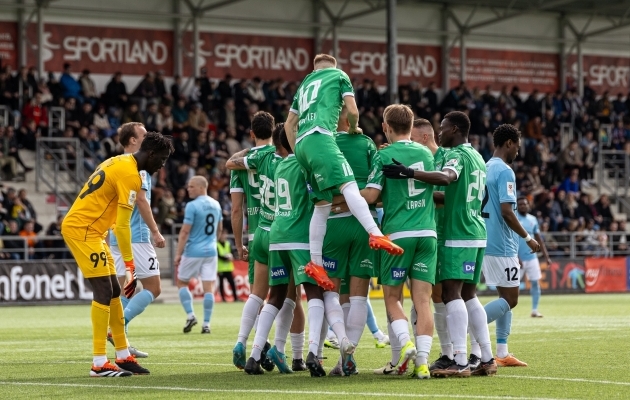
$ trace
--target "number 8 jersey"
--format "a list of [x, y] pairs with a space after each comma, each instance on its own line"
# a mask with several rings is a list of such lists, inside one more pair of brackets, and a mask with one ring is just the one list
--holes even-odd
[[183, 223], [191, 225], [190, 234], [184, 249], [183, 255], [187, 257], [212, 257], [217, 256], [217, 228], [222, 222], [222, 209], [219, 203], [212, 198], [206, 195], [201, 195], [186, 204]]
[[83, 187], [63, 221], [63, 233], [64, 237], [85, 241], [103, 239], [116, 220], [118, 206], [133, 209], [135, 205], [137, 195], [141, 188], [141, 180], [135, 159], [132, 154], [110, 158], [99, 165]]
[[443, 227], [443, 233], [446, 247], [465, 247], [482, 248], [486, 247], [486, 228], [485, 223], [481, 215], [482, 203], [485, 203], [486, 166], [482, 157], [470, 144], [466, 143], [447, 150], [445, 155], [442, 170], [450, 169], [457, 174], [457, 180], [445, 187], [445, 197]]

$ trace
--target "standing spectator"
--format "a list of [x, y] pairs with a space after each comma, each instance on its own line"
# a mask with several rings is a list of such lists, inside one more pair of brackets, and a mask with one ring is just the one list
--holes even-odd
[[195, 141], [199, 133], [208, 131], [208, 121], [207, 116], [203, 110], [200, 103], [194, 103], [192, 110], [188, 117], [188, 124], [191, 134], [191, 136]]
[[81, 90], [81, 86], [76, 79], [72, 77], [71, 72], [71, 66], [69, 63], [65, 63], [63, 67], [63, 72], [60, 79], [60, 83], [63, 89], [63, 97], [66, 99], [72, 98], [77, 100], [77, 101], [81, 102], [84, 100], [80, 94]]
[[199, 101], [201, 102], [204, 111], [209, 111], [211, 106], [212, 98], [214, 90], [211, 82], [207, 75], [207, 68], [200, 68], [200, 75], [198, 79], [200, 92], [200, 97]]
[[37, 235], [34, 231], [34, 224], [31, 220], [24, 223], [23, 229], [19, 232], [19, 236], [20, 236], [26, 239], [28, 250], [28, 259], [33, 259], [40, 258], [38, 254], [37, 254], [35, 250], [39, 243], [39, 240], [37, 239]]
[[16, 178], [17, 174], [17, 162], [15, 158], [9, 154], [9, 140], [6, 136], [6, 128], [0, 127], [0, 167], [8, 176], [9, 180]]
[[84, 69], [80, 76], [79, 81], [85, 101], [89, 102], [93, 107], [96, 103], [99, 96], [96, 90], [96, 85], [94, 81], [91, 77], [89, 69]]
[[8, 150], [8, 156], [12, 157], [21, 165], [25, 172], [29, 172], [34, 169], [25, 165], [21, 158], [19, 154], [19, 145], [17, 137], [16, 137], [14, 128], [12, 126], [8, 126], [5, 131], [4, 144]]
[[127, 91], [125, 83], [122, 80], [122, 72], [116, 72], [108, 84], [104, 96], [105, 105], [109, 108], [115, 107], [118, 108], [125, 108], [127, 101]]
[[181, 98], [182, 94], [181, 90], [182, 86], [182, 79], [180, 75], [175, 75], [173, 84], [171, 86], [170, 91], [172, 99], [176, 102]]
[[206, 133], [200, 133], [197, 139], [197, 143], [195, 147], [195, 152], [197, 152], [199, 161], [199, 165], [207, 169], [213, 169], [216, 164], [214, 158], [214, 144], [211, 145], [207, 138], [208, 134]]
[[266, 109], [266, 102], [265, 104], [266, 97], [262, 87], [262, 83], [260, 77], [254, 77], [252, 81], [247, 88], [249, 100], [259, 105], [259, 109]]
[[224, 286], [224, 280], [227, 281], [231, 288], [234, 301], [239, 301], [233, 275], [234, 265], [233, 260], [233, 256], [230, 242], [227, 239], [227, 235], [224, 229], [222, 230], [217, 242], [218, 262], [218, 266], [217, 270], [218, 274], [218, 284], [223, 303], [226, 302]]
[[156, 130], [164, 135], [171, 135], [173, 132], [174, 123], [173, 116], [171, 112], [171, 107], [167, 105], [162, 107], [162, 111], [158, 114], [156, 124]]
[[559, 190], [562, 190], [568, 194], [571, 193], [575, 195], [579, 194], [580, 190], [579, 174], [579, 170], [576, 168], [572, 169], [570, 174], [562, 183], [559, 188]]
[[48, 72], [48, 81], [46, 84], [48, 90], [52, 96], [53, 100], [52, 101], [53, 105], [58, 106], [61, 104], [60, 101], [63, 96], [63, 89], [61, 85], [55, 76], [54, 72]]
[[166, 104], [171, 105], [173, 100], [173, 98], [167, 90], [166, 88], [166, 84], [164, 80], [164, 70], [158, 70], [155, 79], [155, 93], [157, 98], [162, 104]]
[[140, 109], [145, 109], [148, 102], [155, 101], [157, 96], [156, 92], [155, 79], [153, 72], [147, 72], [134, 91], [133, 91], [132, 95], [136, 101], [139, 101], [140, 105]]
[[173, 154], [171, 158], [174, 160], [184, 162], [182, 163], [187, 163], [190, 158], [191, 147], [190, 144], [188, 132], [184, 131], [179, 135], [179, 137], [175, 139], [173, 144], [174, 146], [174, 150]]
[[46, 107], [43, 106], [42, 101], [42, 94], [38, 91], [33, 98], [25, 105], [22, 111], [23, 125], [25, 127], [28, 120], [32, 120], [35, 122], [36, 126], [42, 129], [47, 130], [48, 126], [48, 113]]
[[143, 120], [147, 131], [158, 131], [157, 125], [158, 115], [158, 105], [154, 102], [149, 102], [146, 109], [144, 113]]
[[233, 78], [231, 74], [226, 74], [223, 80], [220, 81], [217, 87], [217, 91], [221, 104], [224, 104], [228, 98], [234, 98], [232, 90], [231, 82]]
[[176, 105], [172, 112], [173, 114], [173, 129], [174, 133], [178, 133], [184, 131], [188, 126], [188, 112], [186, 108], [186, 101], [180, 97], [177, 101]]

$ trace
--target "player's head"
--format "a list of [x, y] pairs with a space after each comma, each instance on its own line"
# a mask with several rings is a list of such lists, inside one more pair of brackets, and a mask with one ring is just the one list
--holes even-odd
[[138, 122], [129, 122], [120, 126], [117, 132], [119, 136], [119, 140], [120, 144], [124, 147], [125, 152], [130, 153], [134, 153], [140, 149], [141, 145], [147, 134], [147, 132], [143, 124]]
[[348, 111], [346, 106], [344, 105], [340, 113], [337, 126], [337, 132], [346, 132], [348, 131], [350, 127], [348, 119]]
[[504, 152], [507, 164], [511, 164], [517, 156], [520, 145], [520, 133], [514, 125], [508, 124], [503, 124], [498, 126], [493, 133], [493, 143], [496, 150]]
[[434, 140], [434, 132], [432, 124], [427, 120], [422, 118], [418, 118], [413, 121], [413, 125], [410, 136], [411, 140], [422, 145], [426, 145]]
[[471, 125], [469, 117], [464, 112], [454, 111], [445, 115], [440, 125], [440, 145], [444, 147], [454, 147], [454, 143], [466, 143]]
[[517, 207], [519, 214], [524, 215], [526, 215], [530, 210], [529, 200], [525, 197], [524, 196], [520, 196], [517, 200]]
[[275, 124], [274, 118], [269, 112], [259, 111], [254, 114], [251, 124], [251, 129], [256, 139], [263, 140], [269, 139], [272, 135]]
[[174, 152], [174, 148], [170, 138], [156, 132], [148, 132], [143, 140], [136, 158], [138, 159], [138, 166], [140, 170], [146, 170], [150, 175], [161, 169], [165, 164], [169, 156]]
[[334, 67], [336, 67], [337, 63], [337, 60], [333, 56], [326, 54], [320, 54], [316, 55], [313, 62], [314, 68], [315, 70], [320, 69]]
[[406, 105], [396, 104], [392, 104], [385, 109], [383, 115], [384, 121], [382, 125], [384, 131], [390, 143], [400, 140], [401, 137], [409, 137], [412, 128], [414, 115], [410, 107]]
[[199, 175], [191, 177], [187, 185], [188, 196], [192, 199], [194, 199], [200, 196], [207, 194], [208, 182], [206, 178]]
[[274, 129], [273, 136], [274, 145], [276, 146], [277, 150], [282, 149], [281, 156], [285, 157], [289, 154], [293, 154], [293, 150], [292, 150], [287, 137], [286, 132], [284, 128], [284, 123], [278, 123]]

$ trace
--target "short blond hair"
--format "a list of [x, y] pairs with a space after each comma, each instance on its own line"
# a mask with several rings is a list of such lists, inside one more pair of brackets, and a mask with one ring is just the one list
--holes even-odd
[[337, 63], [337, 60], [332, 56], [328, 54], [319, 54], [315, 56], [313, 63], [314, 67], [321, 63], [329, 63], [336, 67]]
[[397, 134], [405, 134], [410, 132], [413, 126], [414, 116], [413, 112], [408, 105], [392, 104], [385, 109], [383, 114], [385, 123]]
[[198, 175], [196, 175], [191, 178], [190, 177], [190, 182], [203, 188], [207, 190], [208, 186], [208, 181], [204, 176]]

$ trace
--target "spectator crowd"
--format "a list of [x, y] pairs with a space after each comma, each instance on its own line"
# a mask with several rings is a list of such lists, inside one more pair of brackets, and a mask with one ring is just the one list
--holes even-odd
[[[188, 200], [185, 186], [192, 175], [204, 175], [209, 181], [209, 195], [222, 203], [226, 230], [231, 231], [230, 215], [229, 172], [225, 166], [227, 159], [237, 151], [253, 146], [249, 131], [251, 117], [259, 110], [269, 111], [279, 122], [285, 120], [299, 83], [282, 80], [239, 79], [228, 74], [222, 80], [211, 79], [204, 68], [195, 79], [185, 82], [178, 76], [167, 86], [163, 71], [148, 72], [134, 89], [129, 91], [120, 72], [114, 73], [103, 94], [98, 92], [88, 69], [73, 75], [72, 65], [66, 63], [60, 76], [50, 72], [47, 79], [37, 79], [34, 69], [21, 68], [15, 73], [7, 66], [0, 73], [0, 104], [9, 108], [18, 128], [0, 127], [0, 167], [7, 176], [15, 175], [19, 169], [30, 170], [20, 159], [18, 149], [34, 150], [36, 139], [43, 135], [79, 138], [81, 149], [68, 148], [70, 153], [83, 152], [85, 168], [92, 170], [103, 160], [122, 153], [116, 129], [125, 122], [142, 122], [148, 131], [158, 131], [173, 137], [175, 151], [168, 163], [154, 178], [152, 205], [156, 220], [166, 233], [183, 219], [184, 208]], [[591, 186], [600, 143], [607, 149], [630, 150], [630, 95], [624, 98], [621, 92], [613, 99], [607, 91], [599, 96], [585, 83], [583, 97], [573, 87], [565, 92], [544, 93], [534, 90], [527, 96], [522, 95], [518, 87], [503, 87], [498, 95], [489, 89], [469, 88], [464, 81], [446, 92], [440, 101], [434, 82], [423, 88], [417, 81], [398, 87], [399, 102], [411, 105], [417, 117], [430, 120], [437, 132], [442, 115], [453, 110], [465, 111], [471, 119], [470, 142], [487, 161], [493, 154], [492, 131], [502, 123], [512, 123], [523, 132], [521, 151], [514, 164], [519, 194], [528, 198], [544, 232], [559, 232], [563, 235], [578, 234], [580, 246], [584, 251], [601, 252], [613, 240], [613, 248], [619, 251], [627, 250], [626, 235], [602, 236], [599, 231], [625, 231], [626, 221], [616, 221], [607, 195], [595, 200], [582, 190]], [[381, 92], [374, 81], [353, 79], [360, 116], [359, 126], [379, 145], [386, 141], [381, 128], [382, 116], [389, 94]], [[31, 236], [42, 229], [34, 220], [34, 210], [22, 218], [19, 211], [29, 208], [7, 203], [22, 198], [8, 189], [3, 194], [3, 231]], [[50, 107], [62, 107], [66, 127], [62, 130], [50, 125], [48, 114]], [[561, 148], [560, 126], [563, 122], [572, 125], [574, 137], [568, 146]], [[552, 255], [567, 255], [569, 250], [563, 241], [547, 236]], [[58, 222], [46, 232], [58, 233]], [[605, 123], [614, 126], [610, 131], [601, 128]], [[33, 246], [39, 245], [34, 236]]]

